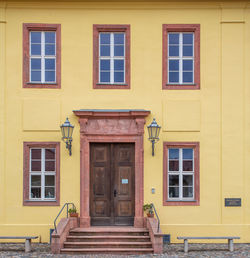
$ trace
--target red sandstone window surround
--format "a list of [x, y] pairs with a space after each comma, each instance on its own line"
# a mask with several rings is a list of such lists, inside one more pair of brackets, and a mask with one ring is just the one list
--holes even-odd
[[24, 168], [23, 177], [23, 206], [60, 206], [60, 142], [24, 142], [23, 147], [23, 164]]
[[199, 171], [199, 142], [164, 142], [163, 147], [163, 205], [168, 206], [198, 206], [200, 202]]
[[172, 89], [176, 90], [183, 89], [200, 89], [200, 24], [163, 24], [163, 61], [162, 68], [163, 66], [162, 77], [163, 89]]
[[28, 23], [24, 23], [23, 26], [23, 88], [50, 88], [52, 89], [61, 88], [61, 24], [46, 24]]
[[95, 24], [93, 27], [93, 89], [130, 89], [130, 25], [104, 25]]

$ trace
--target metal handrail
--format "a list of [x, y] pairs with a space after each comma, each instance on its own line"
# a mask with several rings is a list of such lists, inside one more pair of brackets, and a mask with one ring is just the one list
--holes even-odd
[[150, 204], [154, 210], [154, 212], [157, 218], [158, 222], [157, 232], [159, 232], [160, 224], [160, 220], [154, 205], [153, 203]]
[[68, 217], [68, 209], [69, 211], [68, 206], [71, 205], [72, 205], [72, 208], [75, 209], [76, 208], [74, 204], [75, 203], [65, 203], [56, 217], [54, 221], [54, 229], [57, 234], [56, 221], [64, 209], [66, 205], [67, 209], [67, 219]]

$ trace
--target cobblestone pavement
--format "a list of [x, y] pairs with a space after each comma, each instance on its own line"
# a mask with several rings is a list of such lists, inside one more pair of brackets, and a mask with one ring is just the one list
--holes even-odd
[[0, 243], [0, 257], [26, 258], [37, 257], [41, 258], [50, 257], [55, 258], [53, 257], [63, 258], [74, 257], [81, 258], [79, 257], [94, 258], [113, 258], [117, 257], [121, 258], [130, 257], [128, 258], [165, 257], [171, 258], [192, 257], [202, 257], [211, 257], [215, 258], [219, 257], [232, 257], [237, 258], [246, 257], [250, 257], [250, 244], [234, 244], [234, 252], [229, 252], [227, 244], [189, 244], [189, 253], [184, 255], [183, 248], [183, 244], [176, 244], [164, 245], [164, 254], [160, 255], [155, 255], [151, 254], [145, 255], [103, 255], [64, 255], [66, 254], [58, 255], [54, 255], [50, 252], [50, 248], [49, 244], [32, 244], [32, 252], [26, 254], [24, 251], [24, 244], [22, 243], [15, 244], [5, 243]]

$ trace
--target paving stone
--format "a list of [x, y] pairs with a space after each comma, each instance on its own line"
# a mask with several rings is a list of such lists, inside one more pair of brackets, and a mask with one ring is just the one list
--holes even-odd
[[45, 258], [49, 257], [54, 258], [78, 258], [82, 257], [89, 258], [113, 258], [117, 257], [122, 258], [128, 257], [135, 258], [159, 257], [166, 258], [204, 258], [208, 257], [217, 258], [226, 257], [237, 258], [241, 258], [250, 257], [250, 244], [234, 244], [234, 252], [229, 252], [227, 244], [189, 244], [189, 251], [186, 255], [183, 250], [184, 249], [183, 244], [176, 244], [164, 245], [164, 253], [161, 255], [150, 254], [144, 255], [109, 255], [105, 254], [95, 255], [70, 255], [64, 254], [56, 255], [51, 253], [50, 249], [50, 245], [45, 243], [33, 243], [31, 252], [26, 254], [24, 251], [24, 243], [0, 243], [0, 258], [8, 257], [17, 258]]

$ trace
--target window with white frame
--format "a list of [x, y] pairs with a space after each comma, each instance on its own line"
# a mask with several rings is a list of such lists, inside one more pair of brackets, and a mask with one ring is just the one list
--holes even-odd
[[46, 200], [54, 200], [56, 195], [56, 182], [55, 184], [56, 176], [56, 148], [30, 148], [30, 163], [29, 180], [30, 184], [29, 189], [29, 200], [37, 200], [41, 201]]
[[169, 32], [168, 35], [168, 74], [168, 84], [194, 84], [194, 57], [195, 59], [194, 52], [195, 54], [194, 47], [194, 41], [195, 33], [191, 32]]
[[192, 148], [168, 148], [168, 166], [167, 176], [168, 186], [167, 188], [168, 200], [186, 201], [194, 200], [195, 192], [194, 194], [195, 189], [194, 185], [195, 179], [194, 149]]
[[125, 54], [125, 33], [121, 32], [100, 32], [99, 35], [99, 83], [110, 84], [125, 84], [125, 66], [126, 68], [125, 59], [126, 61]]
[[42, 83], [47, 84], [56, 83], [56, 31], [29, 31], [30, 37], [29, 36], [30, 41], [30, 47], [29, 51], [30, 59], [30, 74], [29, 72], [30, 77], [29, 79], [31, 83]]

